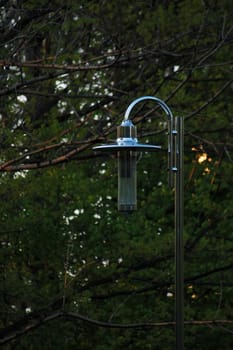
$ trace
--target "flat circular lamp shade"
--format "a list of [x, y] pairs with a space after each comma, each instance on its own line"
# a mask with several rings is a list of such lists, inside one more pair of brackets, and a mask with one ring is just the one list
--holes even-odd
[[159, 146], [147, 144], [138, 143], [137, 134], [137, 129], [135, 125], [133, 124], [131, 120], [123, 120], [120, 126], [117, 127], [117, 138], [115, 143], [111, 144], [107, 144], [94, 147], [93, 149], [97, 151], [110, 152], [132, 151], [137, 152], [152, 152], [162, 148]]
[[158, 150], [161, 149], [161, 146], [147, 144], [135, 143], [132, 144], [128, 143], [128, 145], [125, 141], [125, 143], [119, 144], [120, 143], [108, 144], [102, 145], [94, 147], [93, 150], [97, 151], [108, 152], [116, 152], [127, 151], [144, 152], [153, 152]]

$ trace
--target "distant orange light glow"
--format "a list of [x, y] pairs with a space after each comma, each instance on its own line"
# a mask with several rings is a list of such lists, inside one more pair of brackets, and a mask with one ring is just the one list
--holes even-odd
[[202, 154], [198, 156], [198, 163], [200, 164], [207, 160], [207, 153], [202, 153]]

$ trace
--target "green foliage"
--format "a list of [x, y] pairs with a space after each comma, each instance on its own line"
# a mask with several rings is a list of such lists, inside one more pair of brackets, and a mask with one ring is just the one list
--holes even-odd
[[[97, 349], [172, 349], [175, 345], [174, 327], [167, 323], [174, 321], [175, 286], [174, 282], [174, 191], [167, 187], [167, 117], [150, 101], [134, 108], [131, 116], [138, 128], [138, 138], [143, 141], [162, 145], [162, 151], [155, 154], [144, 154], [138, 163], [138, 211], [127, 216], [117, 212], [117, 160], [115, 156], [97, 155], [91, 150], [94, 144], [115, 141], [115, 131], [129, 103], [138, 96], [155, 95], [166, 101], [176, 115], [182, 115], [185, 120], [184, 172], [185, 188], [184, 200], [185, 204], [185, 320], [201, 322], [185, 326], [185, 345], [187, 349], [232, 349], [232, 325], [216, 323], [206, 326], [202, 322], [217, 320], [232, 321], [232, 206], [232, 23], [232, 5], [230, 1], [136, 1], [82, 1], [66, 3], [28, 0], [23, 2], [10, 1], [8, 6], [0, 9], [2, 39], [1, 52], [0, 159], [0, 253], [1, 281], [0, 285], [1, 339], [6, 339], [3, 349]], [[165, 322], [164, 326], [121, 328], [100, 327], [93, 321], [124, 324]], [[60, 311], [72, 313], [75, 318], [61, 317]], [[91, 322], [81, 319], [79, 315], [90, 318]]]

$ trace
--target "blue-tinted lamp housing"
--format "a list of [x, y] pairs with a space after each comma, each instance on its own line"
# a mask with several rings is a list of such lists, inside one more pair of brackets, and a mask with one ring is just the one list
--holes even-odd
[[137, 210], [137, 179], [136, 168], [138, 153], [143, 152], [151, 152], [156, 151], [162, 147], [160, 146], [145, 144], [138, 143], [136, 125], [135, 127], [131, 120], [127, 119], [122, 121], [121, 125], [117, 127], [117, 136], [116, 143], [103, 145], [92, 148], [96, 151], [108, 152], [117, 153], [118, 157], [118, 210], [124, 212], [131, 212]]

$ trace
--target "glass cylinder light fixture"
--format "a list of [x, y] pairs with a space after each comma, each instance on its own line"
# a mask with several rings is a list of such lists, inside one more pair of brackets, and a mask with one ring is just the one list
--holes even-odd
[[[118, 152], [118, 210], [121, 211], [131, 212], [137, 209], [137, 191], [136, 187], [137, 177], [136, 171], [137, 153], [133, 150], [128, 149]], [[137, 143], [136, 128], [131, 121], [127, 120], [128, 121], [123, 121], [121, 125], [117, 129], [117, 144], [122, 145], [128, 144]]]

